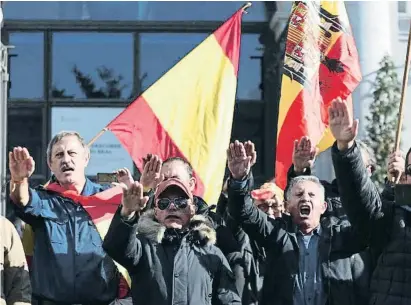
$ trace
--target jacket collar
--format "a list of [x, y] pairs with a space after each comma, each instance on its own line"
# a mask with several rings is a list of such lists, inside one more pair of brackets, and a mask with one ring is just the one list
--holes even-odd
[[[195, 215], [190, 221], [188, 233], [186, 234], [185, 239], [199, 246], [203, 246], [208, 245], [215, 244], [216, 240], [216, 233], [211, 224], [204, 216], [200, 215]], [[149, 240], [154, 243], [162, 243], [166, 229], [166, 227], [161, 224], [155, 219], [154, 210], [150, 209], [142, 214], [138, 222], [137, 231], [139, 235], [143, 236]]]

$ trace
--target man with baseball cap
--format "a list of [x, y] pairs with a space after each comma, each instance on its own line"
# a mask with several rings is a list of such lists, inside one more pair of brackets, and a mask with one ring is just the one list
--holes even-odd
[[210, 304], [216, 302], [220, 304], [242, 304], [235, 287], [235, 279], [227, 261], [222, 252], [214, 245], [216, 238], [216, 233], [206, 218], [200, 215], [195, 215], [195, 207], [190, 186], [176, 178], [169, 178], [158, 185], [154, 197], [154, 208], [141, 213], [148, 201], [148, 197], [143, 196], [143, 186], [137, 181], [128, 186], [123, 185], [123, 196], [122, 203], [113, 219], [103, 244], [105, 251], [116, 261], [127, 269], [131, 277], [132, 283], [132, 296], [134, 304], [156, 305], [181, 304]]

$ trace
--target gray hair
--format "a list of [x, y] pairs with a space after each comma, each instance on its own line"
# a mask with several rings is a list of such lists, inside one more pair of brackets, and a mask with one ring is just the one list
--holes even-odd
[[47, 153], [47, 158], [48, 162], [51, 162], [52, 156], [51, 157], [53, 146], [64, 138], [70, 136], [75, 136], [81, 144], [85, 150], [87, 155], [89, 155], [90, 151], [88, 146], [78, 132], [72, 131], [60, 131], [60, 132], [53, 136], [51, 140], [48, 145], [46, 155]]
[[288, 187], [286, 191], [286, 200], [290, 200], [288, 199], [290, 198], [292, 189], [299, 183], [309, 181], [315, 183], [319, 188], [321, 193], [322, 199], [323, 202], [325, 199], [325, 191], [324, 187], [320, 181], [316, 176], [308, 175], [306, 176], [298, 176], [292, 179], [289, 183]]

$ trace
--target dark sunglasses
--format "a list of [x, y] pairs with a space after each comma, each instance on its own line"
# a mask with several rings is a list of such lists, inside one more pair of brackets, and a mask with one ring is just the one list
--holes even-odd
[[407, 165], [405, 169], [405, 173], [407, 176], [411, 176], [411, 165]]
[[157, 207], [161, 210], [165, 210], [169, 207], [172, 202], [176, 208], [179, 209], [184, 209], [187, 207], [188, 203], [188, 199], [186, 198], [180, 198], [182, 197], [173, 199], [166, 198], [162, 198], [157, 201]]

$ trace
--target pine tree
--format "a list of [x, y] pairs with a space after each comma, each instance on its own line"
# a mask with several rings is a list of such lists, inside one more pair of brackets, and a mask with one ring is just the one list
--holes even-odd
[[386, 55], [380, 63], [380, 68], [377, 72], [376, 78], [373, 85], [374, 89], [373, 94], [373, 101], [371, 105], [369, 114], [366, 118], [367, 124], [366, 128], [367, 136], [367, 140], [374, 152], [376, 157], [377, 165], [376, 171], [373, 175], [373, 179], [378, 186], [382, 187], [386, 174], [387, 159], [394, 147], [394, 141], [397, 127], [399, 107], [401, 95], [401, 84], [396, 73], [394, 64], [390, 56]]

